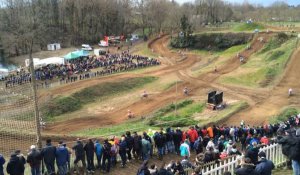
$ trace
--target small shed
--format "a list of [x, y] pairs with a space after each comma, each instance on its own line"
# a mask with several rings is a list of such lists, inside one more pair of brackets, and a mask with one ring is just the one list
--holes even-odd
[[47, 50], [50, 51], [60, 50], [61, 48], [61, 47], [60, 43], [54, 43], [52, 44], [48, 44], [47, 46]]

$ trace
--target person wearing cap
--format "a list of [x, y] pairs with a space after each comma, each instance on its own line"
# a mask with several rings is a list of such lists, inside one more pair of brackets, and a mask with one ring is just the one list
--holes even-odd
[[266, 153], [262, 151], [260, 152], [259, 152], [258, 156], [260, 159], [260, 160], [256, 166], [255, 171], [260, 175], [271, 175], [272, 173], [272, 171], [275, 167], [272, 161], [271, 160], [267, 160], [266, 157]]
[[40, 170], [42, 157], [40, 152], [37, 150], [35, 145], [31, 145], [29, 155], [28, 153], [27, 159], [27, 163], [29, 163], [31, 168], [31, 174], [34, 175], [40, 175], [41, 173], [41, 171]]
[[55, 173], [55, 161], [56, 147], [51, 144], [51, 139], [47, 139], [46, 142], [46, 146], [42, 149], [41, 154], [43, 158], [47, 171], [48, 174], [50, 175], [54, 175]]
[[15, 152], [13, 153], [12, 153], [9, 161], [6, 168], [6, 172], [10, 175], [24, 175], [25, 168], [23, 160], [22, 160], [19, 158], [17, 153]]
[[58, 175], [66, 175], [68, 170], [67, 166], [69, 159], [69, 153], [66, 147], [65, 148], [62, 141], [60, 141], [56, 150], [55, 157], [56, 155], [56, 162], [58, 169]]

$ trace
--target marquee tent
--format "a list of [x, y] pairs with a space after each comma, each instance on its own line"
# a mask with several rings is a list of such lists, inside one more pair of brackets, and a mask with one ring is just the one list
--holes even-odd
[[77, 51], [71, 52], [64, 56], [65, 59], [68, 60], [76, 59], [76, 58], [88, 56], [89, 54], [89, 52], [84, 50], [79, 50]]

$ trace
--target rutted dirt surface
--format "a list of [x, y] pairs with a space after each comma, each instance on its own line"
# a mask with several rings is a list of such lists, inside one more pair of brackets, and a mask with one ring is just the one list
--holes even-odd
[[[297, 92], [299, 91], [300, 83], [297, 79], [298, 73], [297, 69], [300, 65], [300, 60], [296, 58], [300, 55], [299, 48], [292, 57], [281, 82], [273, 90], [267, 89], [257, 89], [245, 88], [227, 85], [216, 84], [216, 80], [223, 75], [231, 72], [238, 68], [241, 64], [235, 55], [221, 67], [219, 67], [217, 72], [212, 71], [208, 73], [200, 75], [199, 77], [194, 77], [190, 75], [189, 70], [193, 65], [202, 60], [198, 55], [188, 54], [183, 55], [169, 50], [167, 46], [168, 40], [168, 36], [164, 36], [151, 44], [150, 47], [161, 56], [160, 59], [163, 65], [158, 69], [139, 74], [130, 73], [115, 75], [83, 81], [73, 84], [62, 86], [54, 89], [49, 92], [54, 95], [58, 94], [71, 93], [68, 91], [76, 91], [92, 85], [109, 81], [118, 81], [123, 78], [128, 78], [140, 76], [159, 76], [157, 77], [167, 76], [174, 73], [183, 81], [179, 85], [179, 94], [177, 100], [187, 98], [180, 92], [186, 85], [191, 91], [190, 97], [195, 97], [201, 95], [205, 96], [206, 92], [211, 89], [216, 89], [224, 91], [225, 97], [227, 96], [248, 102], [249, 108], [238, 113], [225, 122], [231, 124], [238, 124], [243, 119], [246, 123], [255, 125], [266, 122], [269, 116], [276, 114], [283, 106], [293, 104], [298, 105], [297, 95], [287, 99], [287, 91], [290, 86]], [[127, 120], [126, 114], [128, 109], [132, 110], [136, 116], [144, 116], [153, 111], [165, 105], [174, 101], [176, 97], [175, 90], [175, 86], [169, 90], [154, 94], [149, 99], [143, 100], [138, 100], [133, 103], [129, 104], [125, 107], [90, 117], [85, 117], [78, 119], [73, 119], [63, 122], [59, 122], [47, 127], [46, 133], [65, 134], [78, 130], [101, 127], [105, 125], [121, 123]], [[269, 40], [272, 34], [262, 33], [255, 37], [251, 45], [251, 49], [239, 53], [247, 59], [254, 53], [261, 49], [265, 43], [258, 40], [259, 37], [263, 37], [265, 41]]]

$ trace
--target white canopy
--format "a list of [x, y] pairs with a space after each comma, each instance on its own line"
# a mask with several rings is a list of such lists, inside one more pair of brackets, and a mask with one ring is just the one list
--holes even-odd
[[[41, 59], [37, 58], [33, 58], [34, 66], [36, 68], [37, 68], [49, 65], [50, 64], [64, 64], [64, 58], [58, 57], [49, 57], [51, 58]], [[28, 58], [27, 60], [26, 58], [25, 63], [27, 67], [28, 67], [30, 63]]]

